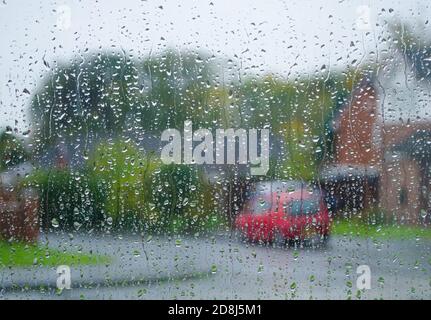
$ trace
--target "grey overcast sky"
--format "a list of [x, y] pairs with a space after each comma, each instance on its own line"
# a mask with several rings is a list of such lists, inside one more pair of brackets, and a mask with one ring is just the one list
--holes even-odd
[[327, 66], [326, 70], [338, 69], [384, 51], [387, 45], [379, 38], [385, 31], [386, 21], [397, 19], [408, 23], [420, 25], [420, 33], [429, 33], [430, 24], [425, 23], [431, 14], [429, 1], [389, 0], [374, 1], [312, 0], [285, 1], [265, 0], [214, 0], [152, 1], [130, 0], [112, 1], [104, 0], [94, 1], [0, 0], [0, 31], [2, 42], [0, 49], [0, 126], [10, 125], [22, 131], [29, 127], [28, 102], [40, 79], [47, 71], [43, 58], [52, 65], [88, 51], [104, 49], [123, 49], [138, 57], [159, 52], [168, 47], [178, 49], [206, 51], [217, 56], [234, 58], [237, 64], [241, 63], [241, 71], [244, 76], [272, 73], [282, 77], [291, 77], [320, 71], [323, 64]]

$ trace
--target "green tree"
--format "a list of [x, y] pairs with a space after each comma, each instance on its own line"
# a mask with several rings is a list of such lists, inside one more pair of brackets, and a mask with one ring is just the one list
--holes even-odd
[[61, 63], [53, 67], [49, 74], [45, 77], [32, 99], [31, 106], [33, 121], [36, 125], [35, 131], [36, 151], [42, 151], [46, 146], [55, 145], [60, 140], [65, 142], [73, 151], [76, 146], [85, 147], [89, 141], [99, 141], [110, 137], [114, 138], [133, 128], [157, 134], [169, 127], [181, 129], [185, 120], [190, 119], [196, 126], [205, 127], [221, 123], [225, 119], [222, 115], [226, 105], [226, 92], [217, 82], [213, 58], [201, 53], [168, 51], [139, 61], [124, 52], [104, 53], [94, 53], [73, 59], [70, 63]]
[[128, 114], [139, 106], [139, 82], [137, 70], [134, 61], [124, 52], [118, 53], [96, 53], [77, 58], [70, 63], [60, 64], [52, 68], [51, 72], [47, 75], [33, 97], [31, 105], [33, 120], [37, 124], [35, 132], [38, 147], [55, 144], [59, 139], [73, 145], [80, 143], [77, 139], [84, 141], [95, 138], [99, 135], [106, 136], [118, 135], [124, 128]]
[[16, 165], [25, 161], [29, 159], [29, 155], [22, 144], [10, 131], [5, 131], [0, 134], [0, 171], [4, 170], [12, 166]]
[[153, 202], [158, 211], [162, 213], [167, 222], [174, 217], [184, 214], [185, 210], [196, 197], [199, 191], [199, 181], [197, 169], [190, 166], [170, 164], [171, 165], [163, 165], [158, 171], [154, 173], [152, 182], [153, 186], [152, 191], [152, 196]]
[[225, 91], [217, 83], [218, 76], [212, 58], [203, 53], [183, 52], [177, 52], [173, 50], [168, 50], [161, 54], [145, 60], [138, 66], [144, 82], [143, 86], [145, 91], [140, 109], [140, 126], [147, 131], [160, 132], [167, 128], [182, 128], [185, 120], [192, 120], [197, 127], [205, 127], [223, 124], [223, 113], [226, 106]]
[[107, 195], [104, 204], [105, 212], [110, 218], [110, 222], [114, 228], [139, 228], [138, 224], [148, 222], [152, 219], [157, 219], [157, 217], [151, 217], [149, 204], [151, 199], [151, 181], [154, 170], [160, 166], [159, 161], [150, 153], [145, 155], [139, 151], [137, 147], [130, 142], [126, 142], [120, 139], [101, 143], [94, 151], [87, 163], [89, 174], [99, 187]]
[[284, 140], [286, 147], [278, 151], [282, 154], [272, 156], [270, 174], [271, 178], [286, 179], [296, 179], [300, 178], [308, 180], [315, 178], [317, 173], [319, 164], [323, 161], [331, 158], [332, 131], [330, 129], [330, 124], [339, 108], [345, 103], [352, 87], [352, 72], [332, 72], [332, 74], [313, 77], [304, 77], [294, 80], [286, 80], [269, 76], [262, 78], [249, 79], [235, 89], [235, 94], [240, 127], [251, 128], [270, 128], [273, 134]]

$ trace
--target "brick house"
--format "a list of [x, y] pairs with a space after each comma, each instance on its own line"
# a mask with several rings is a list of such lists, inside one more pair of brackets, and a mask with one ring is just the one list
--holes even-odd
[[[424, 84], [418, 84], [416, 79], [412, 75], [410, 86], [411, 90], [404, 90], [404, 96], [397, 90], [390, 91], [402, 82], [391, 76], [380, 75], [379, 78], [367, 75], [352, 91], [349, 101], [339, 111], [333, 121], [333, 161], [325, 166], [321, 173], [323, 186], [334, 199], [338, 210], [358, 212], [377, 207], [391, 220], [415, 224], [428, 221], [431, 211], [430, 173], [431, 149], [431, 120], [425, 116], [412, 117], [401, 112], [407, 107], [399, 106], [400, 116], [394, 116], [395, 105], [401, 101], [413, 103], [418, 108], [428, 110], [426, 102], [431, 103], [427, 96], [416, 97], [421, 94], [426, 96], [428, 92], [420, 87]], [[410, 93], [410, 97], [405, 96], [406, 91]], [[409, 87], [408, 82], [402, 85]], [[393, 92], [392, 96], [386, 93]], [[421, 139], [421, 144], [417, 143]]]
[[364, 79], [352, 92], [350, 99], [338, 112], [332, 124], [333, 136], [333, 162], [326, 165], [321, 174], [323, 185], [327, 192], [335, 201], [335, 210], [349, 209], [355, 211], [370, 207], [378, 201], [379, 193], [378, 185], [380, 173], [381, 151], [376, 145], [375, 141], [378, 134], [376, 123], [377, 114], [376, 105], [376, 91], [372, 81]]

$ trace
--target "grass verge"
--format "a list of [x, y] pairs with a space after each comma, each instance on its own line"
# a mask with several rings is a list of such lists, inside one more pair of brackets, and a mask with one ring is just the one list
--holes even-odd
[[386, 225], [378, 224], [374, 225], [368, 224], [363, 221], [354, 219], [348, 220], [340, 220], [342, 219], [333, 221], [331, 233], [335, 235], [353, 236], [365, 238], [394, 239], [424, 239], [431, 240], [431, 228], [418, 226], [396, 225]]
[[108, 263], [111, 261], [110, 257], [106, 256], [73, 252], [65, 252], [50, 248], [46, 246], [42, 246], [34, 244], [14, 243], [8, 243], [0, 240], [0, 268], [11, 267], [21, 267], [36, 266], [40, 265], [45, 266], [52, 266], [67, 265], [71, 266], [82, 265], [93, 265], [97, 264]]

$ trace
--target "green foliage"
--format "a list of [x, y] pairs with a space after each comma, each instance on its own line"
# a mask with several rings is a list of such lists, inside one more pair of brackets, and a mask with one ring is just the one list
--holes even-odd
[[45, 78], [32, 100], [31, 106], [34, 122], [38, 124], [35, 133], [40, 142], [38, 145], [43, 147], [53, 144], [59, 139], [65, 139], [70, 143], [74, 143], [78, 136], [97, 137], [97, 135], [114, 135], [123, 131], [128, 113], [139, 105], [139, 96], [138, 77], [135, 64], [127, 54], [123, 52], [117, 53], [96, 53], [75, 59], [70, 63], [61, 64], [53, 69]]
[[42, 228], [46, 230], [53, 230], [57, 229], [68, 230], [73, 230], [97, 228], [101, 228], [104, 221], [104, 211], [103, 204], [105, 197], [105, 192], [87, 171], [72, 171], [64, 169], [52, 169], [50, 170], [39, 170], [35, 172], [24, 181], [24, 185], [36, 188], [39, 192], [40, 210], [39, 212]]
[[197, 127], [205, 127], [217, 125], [222, 125], [225, 120], [224, 113], [227, 103], [225, 90], [217, 85], [217, 76], [212, 58], [201, 52], [179, 52], [172, 50], [167, 50], [161, 54], [151, 57], [138, 64], [138, 68], [143, 79], [145, 92], [142, 98], [142, 106], [139, 111], [140, 126], [147, 131], [154, 132], [160, 132], [167, 128], [182, 128], [184, 120], [192, 120]]
[[170, 164], [161, 166], [153, 175], [152, 184], [152, 203], [155, 211], [159, 213], [158, 228], [167, 230], [173, 233], [196, 232], [216, 228], [223, 224], [222, 219], [218, 213], [217, 208], [218, 201], [215, 198], [216, 189], [205, 181], [202, 173], [195, 167], [191, 166]]
[[151, 214], [149, 208], [149, 202], [151, 195], [151, 179], [152, 173], [160, 166], [159, 162], [153, 154], [143, 155], [133, 144], [125, 142], [121, 140], [114, 140], [116, 141], [103, 143], [98, 146], [88, 162], [88, 169], [93, 180], [97, 182], [98, 187], [106, 193], [104, 204], [105, 211], [113, 228], [139, 228], [136, 222], [148, 222], [151, 218]]
[[0, 171], [28, 160], [29, 157], [21, 142], [15, 137], [10, 133], [6, 131], [0, 134]]
[[333, 222], [331, 234], [339, 236], [355, 237], [375, 239], [405, 240], [410, 239], [410, 240], [417, 239], [431, 239], [431, 229], [427, 227], [402, 225], [396, 223], [392, 224], [380, 223], [370, 224], [363, 220], [359, 219], [341, 219]]
[[171, 127], [181, 128], [185, 120], [190, 119], [197, 125], [202, 126], [221, 122], [221, 115], [224, 105], [223, 100], [224, 92], [211, 85], [216, 77], [211, 59], [204, 54], [196, 53], [176, 52], [171, 49], [163, 53], [140, 62], [132, 58], [124, 52], [96, 53], [86, 55], [55, 67], [45, 78], [33, 98], [31, 104], [33, 119], [36, 124], [35, 134], [40, 143], [36, 146], [43, 147], [54, 144], [59, 140], [65, 140], [70, 144], [76, 143], [77, 138], [86, 139], [101, 137], [116, 137], [130, 124], [137, 125], [148, 132], [160, 133], [165, 129]]
[[269, 76], [261, 79], [252, 79], [245, 81], [243, 85], [236, 88], [235, 96], [238, 107], [238, 126], [245, 128], [270, 128], [271, 132], [285, 141], [287, 148], [277, 161], [273, 159], [271, 163], [270, 177], [282, 179], [301, 179], [310, 180], [315, 179], [320, 162], [332, 156], [332, 132], [330, 128], [330, 124], [339, 108], [346, 100], [351, 88], [353, 73], [335, 73], [329, 76], [299, 79], [292, 81], [287, 81]]
[[196, 200], [196, 194], [201, 190], [197, 190], [199, 186], [199, 181], [196, 169], [186, 165], [179, 165], [172, 164], [168, 165], [163, 165], [153, 176], [153, 184], [152, 197], [155, 207], [164, 215], [168, 218], [181, 215], [186, 211], [184, 210]]
[[143, 154], [132, 143], [121, 140], [116, 140], [100, 144], [90, 157], [85, 168], [77, 171], [66, 169], [38, 170], [25, 180], [23, 186], [31, 186], [39, 189], [40, 201], [40, 214], [42, 226], [45, 230], [61, 229], [66, 230], [124, 230], [138, 232], [145, 231], [161, 233], [166, 232], [179, 232], [203, 230], [215, 227], [215, 223], [220, 221], [216, 208], [217, 204], [212, 186], [205, 182], [196, 168], [180, 165], [162, 165], [153, 154]]

